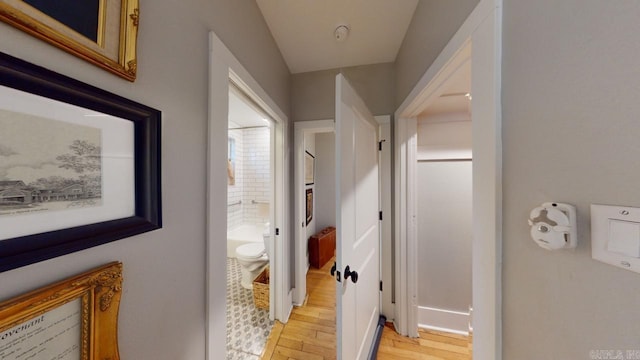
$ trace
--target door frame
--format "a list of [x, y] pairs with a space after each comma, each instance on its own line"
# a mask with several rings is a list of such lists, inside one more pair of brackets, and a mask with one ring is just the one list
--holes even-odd
[[[306, 240], [310, 235], [306, 233], [306, 225], [298, 227], [297, 224], [303, 224], [306, 217], [305, 210], [306, 205], [304, 175], [304, 140], [305, 134], [312, 134], [331, 132], [335, 132], [335, 120], [330, 118], [325, 120], [303, 121], [294, 122], [294, 222], [294, 240], [295, 258], [294, 262], [295, 280], [295, 286], [293, 294], [293, 304], [299, 306], [304, 303], [306, 296], [306, 273], [308, 269], [308, 262]], [[393, 145], [393, 139], [391, 135], [391, 115], [386, 115], [374, 116], [379, 125], [379, 134], [384, 141], [379, 163], [380, 173], [380, 186], [383, 190], [387, 186], [389, 191], [381, 191], [380, 198], [380, 205], [384, 215], [381, 225], [381, 281], [387, 285], [383, 287], [381, 303], [381, 311], [388, 319], [392, 319], [394, 306], [392, 302], [392, 236], [392, 223], [391, 180], [392, 176], [391, 157], [391, 149]]]
[[[294, 262], [295, 280], [295, 285], [293, 293], [293, 304], [297, 306], [303, 305], [307, 295], [306, 288], [306, 275], [308, 267], [307, 238], [314, 234], [307, 234], [306, 229], [306, 205], [304, 171], [305, 146], [304, 141], [305, 135], [310, 134], [333, 132], [335, 131], [335, 120], [331, 119], [326, 120], [304, 121], [294, 122], [294, 201], [295, 220], [294, 225], [295, 230], [294, 233], [295, 239], [294, 243], [295, 258]], [[298, 228], [297, 224], [304, 224]]]
[[[502, 354], [501, 299], [502, 203], [501, 81], [502, 0], [481, 0], [395, 113], [395, 132], [396, 242], [395, 266], [396, 272], [396, 325], [399, 332], [404, 335], [417, 336], [417, 264], [416, 187], [416, 117], [440, 94], [442, 85], [463, 61], [472, 61], [472, 150], [474, 159], [473, 172], [473, 253], [472, 257], [473, 337], [474, 358], [501, 360]], [[465, 59], [465, 52], [469, 52], [471, 45], [474, 49]]]
[[[289, 169], [288, 119], [285, 114], [217, 36], [214, 32], [209, 32], [209, 101], [207, 155], [206, 262], [205, 286], [206, 290], [206, 358], [212, 360], [224, 358], [226, 347], [226, 313], [220, 309], [226, 309], [226, 247], [227, 229], [227, 175], [225, 170], [227, 161], [228, 113], [228, 103], [229, 81], [232, 80], [273, 119], [272, 146], [276, 150], [272, 156], [274, 173], [271, 232], [272, 236], [270, 266], [275, 285], [270, 288], [270, 317], [286, 323], [292, 308], [292, 295], [289, 272], [289, 219], [285, 215], [289, 213]], [[280, 235], [274, 236], [276, 227], [280, 230]]]
[[[378, 150], [380, 138], [379, 134], [380, 124], [370, 112], [366, 104], [345, 76], [341, 73], [336, 75], [336, 105], [335, 145], [336, 169], [335, 173], [336, 185], [336, 253], [337, 278], [342, 280], [336, 282], [336, 315], [337, 357], [344, 359], [370, 359], [375, 348], [376, 336], [381, 311], [379, 286], [380, 276], [381, 220], [376, 212], [381, 210], [379, 201], [381, 192], [379, 163], [380, 155]], [[354, 284], [349, 281], [347, 271], [350, 267], [359, 273], [360, 280], [354, 279], [359, 284]], [[368, 195], [374, 188], [374, 184], [377, 197]], [[375, 177], [370, 171], [375, 168]], [[361, 193], [364, 188], [368, 192]]]

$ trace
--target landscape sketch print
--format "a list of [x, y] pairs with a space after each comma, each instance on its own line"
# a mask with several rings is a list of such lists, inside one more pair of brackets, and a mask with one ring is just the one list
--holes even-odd
[[98, 206], [102, 205], [102, 162], [101, 129], [0, 109], [0, 216], [18, 215], [39, 212]]

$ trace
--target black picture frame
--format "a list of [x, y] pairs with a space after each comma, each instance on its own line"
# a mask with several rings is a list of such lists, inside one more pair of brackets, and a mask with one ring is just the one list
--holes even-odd
[[162, 224], [161, 185], [161, 111], [152, 108], [16, 58], [0, 52], [0, 86], [10, 88], [128, 120], [133, 123], [134, 155], [134, 212], [133, 216], [46, 232], [0, 240], [0, 272], [38, 262], [161, 228]]
[[305, 151], [304, 169], [305, 185], [313, 185], [315, 182], [315, 156], [310, 153], [311, 152]]
[[310, 225], [308, 224], [312, 221], [313, 215], [313, 188], [308, 188], [310, 189], [306, 189], [306, 225]]

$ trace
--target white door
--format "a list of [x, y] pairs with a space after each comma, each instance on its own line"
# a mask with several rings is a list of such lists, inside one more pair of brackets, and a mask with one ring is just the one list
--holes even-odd
[[343, 76], [339, 74], [336, 79], [336, 179], [337, 199], [336, 203], [337, 235], [337, 268], [340, 272], [337, 284], [337, 349], [338, 359], [349, 360], [366, 359], [373, 340], [379, 316], [379, 243], [378, 162], [378, 125], [364, 103]]

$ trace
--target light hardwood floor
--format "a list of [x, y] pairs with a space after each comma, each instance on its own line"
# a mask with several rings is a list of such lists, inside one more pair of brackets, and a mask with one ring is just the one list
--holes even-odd
[[[307, 285], [308, 297], [304, 306], [294, 308], [287, 325], [276, 321], [262, 356], [262, 360], [325, 360], [336, 359], [335, 314], [335, 280], [328, 274], [334, 260], [330, 260], [322, 269], [310, 269], [307, 275]], [[401, 336], [396, 333], [392, 325], [388, 324], [384, 329], [378, 353], [378, 360], [392, 359], [396, 360], [415, 359], [442, 360], [471, 360], [469, 342], [466, 336], [430, 331], [419, 331], [420, 338], [414, 339]]]

